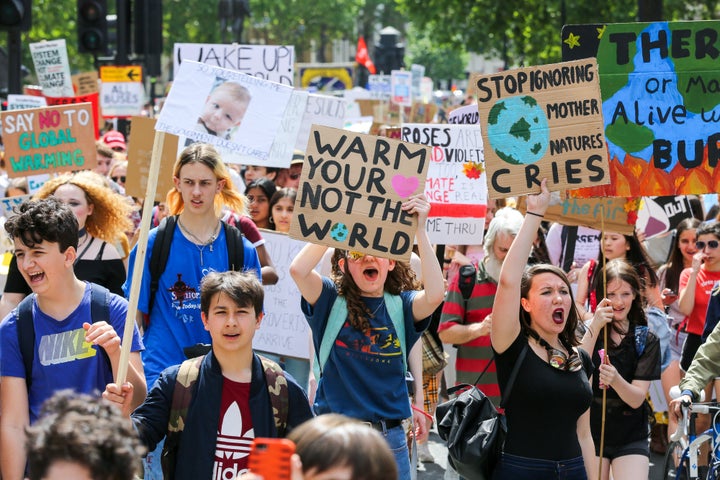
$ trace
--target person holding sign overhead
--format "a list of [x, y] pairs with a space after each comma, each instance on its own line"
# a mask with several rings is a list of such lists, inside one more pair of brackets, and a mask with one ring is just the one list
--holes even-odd
[[516, 362], [522, 362], [510, 394], [504, 401], [508, 429], [501, 458], [492, 475], [492, 480], [553, 480], [557, 479], [576, 480], [595, 478], [596, 470], [595, 450], [590, 428], [590, 409], [592, 398], [590, 379], [593, 367], [590, 357], [584, 350], [576, 348], [579, 343], [575, 333], [581, 318], [574, 304], [570, 284], [564, 272], [556, 266], [545, 264], [535, 265], [526, 270], [526, 264], [539, 226], [550, 202], [547, 180], [542, 179], [540, 195], [528, 195], [525, 219], [503, 262], [492, 312], [491, 340], [496, 360], [500, 391], [504, 394]]
[[[311, 327], [322, 375], [319, 381], [314, 408], [317, 413], [341, 413], [367, 422], [382, 433], [395, 453], [400, 479], [410, 479], [410, 465], [403, 423], [411, 414], [405, 377], [407, 354], [429, 324], [430, 316], [444, 299], [444, 286], [442, 272], [426, 232], [426, 221], [431, 206], [423, 194], [414, 194], [401, 203], [402, 210], [417, 217], [416, 237], [425, 289], [420, 291], [411, 269], [407, 263], [354, 251], [336, 249], [332, 259], [333, 279], [321, 276], [315, 269], [328, 247], [308, 242], [291, 263], [290, 272], [302, 295], [302, 308]], [[419, 435], [427, 428], [421, 413], [414, 414]]]

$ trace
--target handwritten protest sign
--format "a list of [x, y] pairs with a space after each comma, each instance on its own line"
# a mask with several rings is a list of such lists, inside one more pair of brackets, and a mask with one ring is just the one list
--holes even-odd
[[295, 148], [299, 150], [304, 151], [307, 146], [310, 134], [310, 129], [313, 124], [337, 128], [342, 128], [346, 113], [346, 103], [343, 98], [317, 94], [310, 94], [302, 120], [300, 123], [300, 129], [298, 133]]
[[664, 196], [717, 192], [720, 185], [720, 169], [716, 168], [720, 153], [720, 111], [718, 49], [719, 21], [698, 21], [569, 26], [563, 28], [563, 59], [572, 59], [596, 56], [599, 63], [606, 137], [609, 153], [612, 184], [573, 193], [584, 196]]
[[177, 73], [182, 62], [188, 60], [247, 74], [251, 76], [286, 85], [293, 86], [295, 56], [293, 46], [204, 44], [174, 43], [174, 57], [173, 72]]
[[95, 138], [99, 137], [98, 131], [100, 123], [99, 118], [100, 118], [99, 93], [95, 91], [95, 93], [71, 97], [50, 97], [46, 98], [47, 104], [51, 106], [69, 105], [73, 105], [85, 103], [89, 103], [91, 104]]
[[[544, 217], [545, 220], [568, 226], [582, 226], [599, 230], [604, 227], [605, 231], [615, 232], [630, 235], [634, 232], [639, 202], [622, 198], [606, 198], [602, 199], [596, 198], [585, 199], [581, 198], [561, 198], [559, 192], [553, 192], [551, 202]], [[519, 197], [518, 202], [518, 208], [522, 213], [526, 213], [526, 197]]]
[[94, 128], [90, 103], [78, 105], [9, 111], [2, 112], [3, 139], [7, 172], [9, 177], [33, 175], [41, 173], [60, 172], [84, 169], [92, 169], [97, 165]]
[[97, 92], [99, 91], [98, 82], [99, 76], [97, 71], [90, 71], [72, 75], [72, 83], [74, 88], [78, 95], [85, 95]]
[[300, 307], [301, 294], [297, 286], [288, 273], [291, 262], [306, 242], [293, 239], [282, 233], [264, 230], [262, 234], [272, 258], [273, 263], [278, 271], [278, 282], [274, 285], [265, 285], [265, 313], [260, 328], [256, 333], [253, 339], [253, 348], [257, 350], [306, 359], [310, 357], [309, 327]]
[[687, 196], [667, 196], [663, 197], [644, 197], [638, 213], [636, 227], [644, 231], [647, 238], [651, 238], [676, 228], [682, 220], [693, 217], [692, 208]]
[[432, 146], [432, 155], [425, 185], [425, 193], [431, 203], [431, 210], [428, 219], [427, 228], [431, 242], [439, 244], [481, 244], [484, 228], [484, 221], [487, 205], [487, 184], [484, 170], [483, 153], [483, 143], [479, 128], [473, 125], [450, 125], [404, 124], [401, 129], [402, 140]]
[[496, 198], [539, 192], [541, 179], [547, 178], [549, 190], [564, 190], [610, 182], [606, 147], [603, 132], [603, 123], [597, 65], [594, 58], [580, 61], [511, 70], [494, 74], [474, 76], [472, 80], [478, 91], [478, 106], [485, 149], [489, 196]]
[[308, 100], [309, 94], [307, 91], [297, 90], [293, 90], [282, 120], [273, 142], [272, 146], [267, 159], [263, 164], [283, 168], [289, 167], [292, 159], [298, 136], [298, 133], [301, 129], [302, 121]]
[[478, 108], [477, 104], [472, 104], [456, 108], [448, 113], [448, 123], [453, 124], [480, 124]]
[[306, 152], [306, 159], [302, 174], [290, 233], [291, 237], [339, 248], [359, 251], [383, 257], [409, 260], [417, 225], [415, 217], [403, 211], [400, 204], [412, 195], [423, 192], [431, 154], [429, 147], [369, 135], [357, 134], [322, 126], [313, 126]]
[[369, 75], [368, 80], [368, 88], [372, 99], [387, 101], [390, 100], [391, 94], [391, 75], [377, 74], [375, 75]]
[[70, 97], [74, 95], [71, 76], [68, 59], [65, 39], [58, 39], [60, 40], [37, 42], [29, 45], [38, 81], [43, 89], [43, 95], [50, 97]]
[[0, 199], [0, 215], [4, 216], [5, 218], [9, 218], [15, 215], [14, 208], [20, 205], [26, 201], [31, 199], [32, 195], [28, 194], [26, 195], [18, 196]]
[[[147, 191], [148, 175], [150, 167], [155, 136], [155, 128], [156, 120], [145, 117], [132, 117], [130, 126], [131, 130], [130, 139], [128, 146], [128, 160], [127, 179], [125, 185], [125, 190], [128, 195], [143, 199]], [[160, 169], [161, 174], [158, 178], [155, 197], [155, 201], [164, 202], [169, 190], [174, 188], [173, 177], [173, 169], [177, 156], [179, 138], [173, 135], [166, 134], [160, 160], [161, 164]]]
[[292, 88], [241, 73], [186, 60], [181, 65], [157, 122], [156, 130], [188, 137], [194, 140], [209, 143], [221, 148], [255, 159], [253, 163], [259, 165], [266, 160], [290, 99]]

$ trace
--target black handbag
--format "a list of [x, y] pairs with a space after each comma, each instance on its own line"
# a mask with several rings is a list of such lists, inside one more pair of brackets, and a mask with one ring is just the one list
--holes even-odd
[[[476, 385], [494, 360], [494, 356], [473, 385], [463, 384], [448, 389], [448, 395], [462, 389], [466, 389], [454, 398], [437, 406], [436, 411], [436, 419], [439, 436], [446, 441], [448, 452], [448, 462], [464, 480], [488, 480], [501, 454], [507, 429], [505, 416], [499, 413], [490, 400]], [[507, 384], [500, 406], [504, 407], [529, 347], [525, 345], [517, 359]]]

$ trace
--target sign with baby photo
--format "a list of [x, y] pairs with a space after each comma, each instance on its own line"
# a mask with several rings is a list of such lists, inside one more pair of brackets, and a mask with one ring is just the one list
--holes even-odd
[[306, 160], [302, 172], [290, 235], [294, 238], [343, 249], [357, 251], [382, 257], [409, 261], [417, 225], [415, 216], [402, 211], [401, 205], [413, 194], [423, 193], [431, 155], [430, 147], [374, 136], [355, 133], [323, 126], [313, 125], [306, 151]]
[[489, 196], [494, 199], [539, 192], [542, 179], [546, 177], [550, 191], [560, 191], [610, 183], [608, 156], [605, 140], [597, 61], [592, 58], [584, 60], [516, 69], [473, 77], [471, 83], [477, 87], [478, 108], [485, 147]]
[[229, 151], [253, 159], [252, 164], [261, 165], [267, 158], [283, 118], [292, 93], [293, 88], [234, 71], [186, 60], [181, 65], [157, 122], [156, 129], [168, 133], [185, 136], [197, 141], [210, 143], [225, 151]]
[[5, 154], [6, 169], [9, 177], [14, 177], [88, 169], [92, 169], [97, 165], [93, 117], [90, 103], [10, 111], [2, 112], [3, 139]]

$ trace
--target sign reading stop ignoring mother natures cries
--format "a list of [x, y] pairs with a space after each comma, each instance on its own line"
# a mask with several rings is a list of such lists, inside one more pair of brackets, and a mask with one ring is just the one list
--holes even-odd
[[608, 162], [603, 130], [603, 118], [597, 64], [594, 59], [518, 69], [493, 74], [473, 76], [472, 83], [477, 86], [481, 129], [484, 141], [489, 198], [499, 198], [537, 192], [542, 179], [547, 177], [549, 190], [565, 190], [609, 183]]
[[328, 127], [313, 125], [310, 135], [290, 232], [291, 237], [342, 249], [358, 251], [383, 257], [409, 261], [417, 225], [415, 216], [404, 211], [401, 206], [411, 195], [423, 193], [431, 154], [430, 147], [370, 135], [360, 134]]
[[720, 186], [720, 170], [716, 167], [720, 156], [720, 29], [719, 21], [699, 21], [695, 22], [669, 22], [592, 25], [570, 25], [563, 28], [563, 59], [570, 60], [596, 55], [601, 72], [600, 81], [602, 90], [605, 131], [610, 159], [611, 185], [576, 191], [572, 195], [593, 196], [668, 196], [692, 194], [717, 193]]

